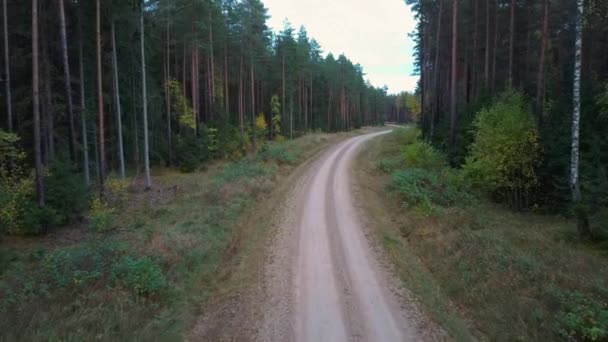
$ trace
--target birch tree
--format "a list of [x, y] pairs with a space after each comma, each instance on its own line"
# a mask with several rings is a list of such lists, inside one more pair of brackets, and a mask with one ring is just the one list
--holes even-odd
[[577, 226], [580, 236], [587, 236], [591, 235], [588, 220], [584, 211], [580, 208], [581, 204], [581, 195], [579, 175], [580, 147], [580, 125], [581, 103], [581, 84], [582, 62], [583, 26], [584, 0], [577, 0], [576, 32], [575, 45], [575, 59], [573, 85], [573, 105], [572, 128], [571, 160], [570, 181], [570, 186], [577, 217]]

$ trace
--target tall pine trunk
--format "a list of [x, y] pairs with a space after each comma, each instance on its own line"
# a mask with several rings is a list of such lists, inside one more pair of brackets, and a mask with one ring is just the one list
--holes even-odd
[[585, 211], [581, 207], [581, 195], [579, 177], [579, 161], [580, 157], [579, 153], [580, 147], [580, 122], [581, 100], [581, 82], [582, 62], [583, 28], [583, 22], [584, 0], [577, 0], [576, 32], [575, 47], [575, 58], [573, 88], [573, 106], [572, 129], [571, 162], [571, 167], [570, 184], [574, 206], [577, 217], [577, 227], [580, 235], [586, 237], [591, 235], [587, 216]]
[[88, 187], [90, 184], [89, 156], [88, 145], [86, 113], [85, 88], [84, 65], [83, 55], [82, 18], [82, 9], [79, 7], [79, 62], [80, 84], [80, 105], [81, 127], [82, 144], [83, 154], [83, 170], [85, 178], [85, 182]]
[[433, 92], [435, 99], [435, 104], [432, 110], [430, 128], [430, 138], [432, 139], [434, 132], [434, 126], [436, 121], [436, 117], [439, 111], [439, 73], [440, 51], [440, 45], [441, 27], [443, 12], [443, 0], [439, 0], [439, 10], [437, 28], [435, 47], [435, 57], [433, 69]]
[[209, 8], [209, 33], [210, 55], [209, 54], [210, 62], [210, 82], [211, 96], [210, 100], [211, 112], [210, 110], [211, 116], [212, 123], [214, 119], [215, 103], [216, 94], [215, 85], [215, 70], [214, 57], [213, 34], [213, 25], [211, 11], [211, 5]]
[[197, 102], [197, 68], [196, 51], [197, 47], [195, 41], [193, 43], [191, 54], [191, 95], [192, 99], [193, 113], [195, 120], [195, 129], [197, 136], [199, 133], [199, 126], [200, 122], [199, 115], [200, 117], [199, 110]]
[[426, 130], [428, 118], [427, 117], [428, 96], [427, 95], [429, 88], [427, 83], [428, 77], [429, 38], [429, 25], [427, 20], [425, 20], [425, 24], [422, 26], [421, 43], [421, 67], [420, 69], [421, 73], [420, 77], [421, 93], [420, 99], [421, 103], [421, 123], [423, 130], [422, 130], [426, 139]]
[[101, 197], [103, 196], [105, 175], [105, 145], [104, 122], [103, 86], [102, 73], [102, 52], [101, 29], [101, 11], [100, 0], [96, 0], [96, 24], [97, 72], [98, 117], [98, 174], [99, 192]]
[[313, 72], [311, 68], [310, 75], [310, 119], [311, 129], [315, 130], [314, 129], [315, 125], [314, 126], [314, 121], [313, 104], [314, 94], [313, 89], [314, 91], [313, 82]]
[[71, 84], [71, 79], [69, 62], [67, 37], [65, 15], [64, 0], [58, 0], [60, 23], [61, 42], [64, 71], [64, 79], [67, 102], [67, 109], [69, 129], [68, 130], [68, 142], [70, 157], [73, 162], [75, 159], [75, 131], [73, 113], [73, 104]]
[[485, 49], [484, 72], [484, 83], [486, 90], [486, 92], [489, 87], [489, 71], [490, 49], [490, 4], [491, 0], [486, 0], [486, 26], [485, 45]]
[[281, 110], [282, 108], [282, 114], [285, 113], [286, 109], [285, 102], [286, 102], [285, 93], [285, 53], [283, 50], [282, 55], [283, 53], [282, 60], [282, 105]]
[[166, 54], [165, 89], [167, 117], [167, 132], [168, 154], [168, 165], [170, 166], [172, 163], [172, 135], [171, 112], [171, 102], [169, 90], [169, 83], [171, 79], [170, 70], [170, 25], [169, 18], [167, 18], [166, 41]]
[[44, 207], [45, 203], [42, 160], [41, 151], [40, 117], [39, 72], [39, 65], [38, 20], [38, 0], [32, 0], [32, 73], [33, 107], [34, 135], [34, 141], [36, 180], [36, 187], [37, 203], [39, 207]]
[[245, 144], [244, 137], [245, 133], [244, 124], [244, 98], [243, 75], [243, 57], [241, 52], [240, 60], [239, 81], [239, 116], [240, 136], [240, 140], [241, 148], [243, 155], [245, 152]]
[[251, 115], [252, 131], [252, 146], [254, 153], [256, 150], [256, 124], [255, 101], [255, 90], [254, 71], [253, 58], [251, 58], [250, 72], [251, 80], [251, 96], [252, 106], [251, 111], [252, 111]]
[[46, 120], [46, 139], [45, 144], [46, 146], [45, 151], [46, 153], [45, 164], [55, 159], [55, 140], [54, 117], [54, 108], [51, 87], [51, 73], [50, 69], [51, 65], [49, 60], [48, 49], [48, 43], [44, 36], [38, 38], [42, 42], [41, 46], [42, 50], [41, 52], [42, 58], [42, 72], [44, 88], [44, 111]]
[[230, 117], [230, 113], [229, 104], [230, 103], [229, 96], [229, 88], [228, 67], [228, 59], [227, 44], [228, 43], [224, 42], [224, 85], [225, 111], [229, 118]]
[[116, 108], [117, 129], [118, 143], [119, 171], [121, 179], [125, 179], [125, 167], [124, 152], [122, 130], [122, 119], [119, 84], [118, 73], [117, 53], [116, 49], [115, 28], [115, 24], [113, 19], [111, 23], [112, 56], [113, 73], [114, 93], [114, 99]]
[[478, 52], [478, 29], [479, 23], [478, 25], [479, 0], [475, 0], [474, 5], [474, 29], [473, 44], [472, 67], [473, 68], [469, 67], [469, 72], [471, 75], [470, 79], [471, 85], [471, 92], [474, 100], [477, 99], [477, 68], [478, 62], [477, 64]]
[[539, 63], [537, 79], [536, 106], [537, 111], [539, 118], [539, 123], [542, 123], [544, 112], [544, 93], [545, 73], [546, 53], [548, 37], [548, 27], [549, 5], [549, 0], [544, 0], [544, 8], [542, 33], [541, 50], [539, 56]]
[[140, 41], [142, 73], [142, 91], [143, 113], [143, 121], [144, 143], [144, 158], [145, 180], [145, 189], [150, 190], [152, 185], [150, 172], [149, 151], [149, 141], [147, 103], [147, 91], [146, 70], [145, 49], [144, 16], [144, 9], [142, 4], [140, 16]]
[[516, 0], [511, 0], [510, 28], [510, 32], [509, 55], [508, 78], [508, 84], [509, 88], [513, 88], [513, 69], [514, 61], [513, 63], [514, 55], [514, 47], [515, 25], [515, 8]]
[[328, 133], [331, 132], [331, 108], [332, 104], [333, 92], [332, 82], [330, 81], [329, 80], [328, 89], [329, 87], [328, 101], [327, 120], [327, 131]]
[[456, 140], [456, 125], [457, 121], [456, 102], [457, 78], [458, 74], [457, 69], [457, 51], [458, 29], [458, 0], [453, 0], [453, 12], [452, 35], [452, 45], [451, 68], [451, 93], [450, 116], [450, 145], [454, 147]]
[[7, 8], [7, 0], [3, 0], [3, 32], [4, 52], [5, 86], [5, 91], [7, 114], [7, 125], [9, 132], [13, 132], [13, 118], [12, 111], [11, 88], [10, 59], [9, 41], [8, 37]]
[[499, 24], [500, 14], [499, 10], [500, 8], [499, 1], [501, 0], [496, 0], [495, 17], [494, 37], [493, 46], [493, 60], [492, 64], [491, 91], [492, 95], [494, 93], [496, 81], [496, 69], [498, 52], [497, 50], [498, 46], [499, 34]]

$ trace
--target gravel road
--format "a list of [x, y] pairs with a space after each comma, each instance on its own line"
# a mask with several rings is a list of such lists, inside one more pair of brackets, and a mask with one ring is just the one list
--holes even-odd
[[401, 299], [395, 294], [393, 281], [379, 261], [377, 256], [364, 232], [364, 226], [354, 203], [351, 187], [350, 170], [358, 148], [367, 140], [389, 132], [381, 131], [348, 139], [330, 149], [314, 163], [294, 187], [283, 211], [279, 232], [272, 244], [272, 258], [266, 269], [265, 286], [268, 298], [264, 307], [264, 319], [257, 333], [257, 340], [264, 341], [410, 341], [423, 339], [415, 327], [415, 319], [401, 303]]

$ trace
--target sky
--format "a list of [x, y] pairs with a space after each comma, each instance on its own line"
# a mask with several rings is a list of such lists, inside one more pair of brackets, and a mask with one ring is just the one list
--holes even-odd
[[316, 39], [325, 53], [331, 52], [337, 57], [342, 53], [354, 63], [361, 64], [367, 77], [374, 86], [388, 86], [390, 94], [405, 91], [414, 91], [419, 77], [412, 75], [414, 67], [414, 44], [408, 33], [413, 32], [416, 24], [413, 13], [403, 0], [262, 0], [269, 11], [270, 18], [268, 24], [276, 32], [283, 29], [286, 18], [296, 30], [303, 24], [306, 28], [310, 37]]

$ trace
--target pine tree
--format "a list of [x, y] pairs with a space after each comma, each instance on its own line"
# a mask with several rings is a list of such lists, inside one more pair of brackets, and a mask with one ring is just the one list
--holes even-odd
[[37, 203], [40, 208], [44, 207], [45, 203], [43, 174], [44, 172], [42, 163], [41, 148], [40, 106], [39, 95], [39, 56], [38, 29], [39, 25], [38, 20], [38, 0], [32, 0], [32, 70], [33, 104], [34, 136], [35, 172], [36, 170], [36, 193]]
[[68, 132], [68, 141], [70, 157], [73, 162], [75, 159], [75, 145], [76, 147], [75, 139], [76, 139], [74, 122], [73, 109], [70, 66], [69, 61], [68, 46], [66, 28], [66, 24], [64, 2], [63, 0], [58, 0], [60, 22], [61, 42], [63, 59], [64, 73], [64, 79], [67, 103], [67, 110], [69, 127]]

